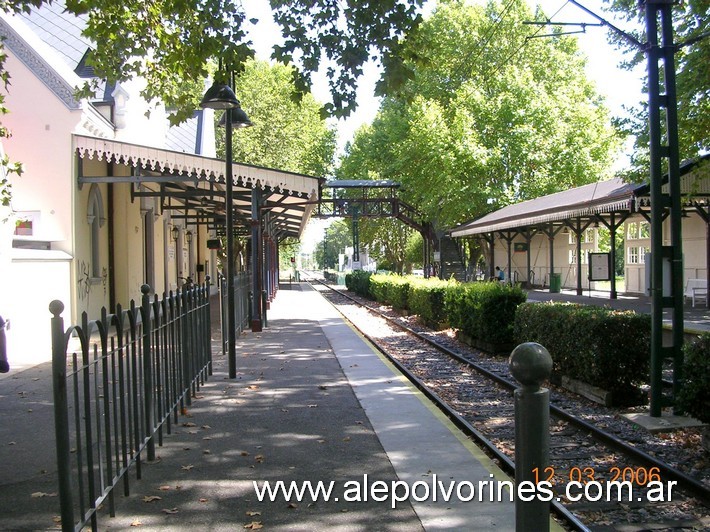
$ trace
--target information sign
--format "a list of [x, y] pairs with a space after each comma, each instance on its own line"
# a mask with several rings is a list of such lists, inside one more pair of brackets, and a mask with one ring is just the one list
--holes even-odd
[[610, 264], [611, 266], [610, 253], [598, 253], [589, 253], [589, 281], [606, 281], [611, 280], [611, 271]]

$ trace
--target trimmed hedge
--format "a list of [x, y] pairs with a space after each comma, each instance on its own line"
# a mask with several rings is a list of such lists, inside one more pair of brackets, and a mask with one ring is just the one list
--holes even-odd
[[525, 293], [520, 287], [498, 282], [472, 283], [452, 286], [447, 292], [445, 304], [449, 318], [450, 325], [477, 343], [483, 342], [491, 346], [500, 346], [492, 350], [509, 349], [514, 340], [513, 332], [516, 310], [519, 305], [525, 302], [527, 297]]
[[458, 285], [458, 281], [445, 281], [433, 278], [427, 279], [412, 277], [409, 282], [408, 307], [411, 312], [420, 316], [426, 325], [434, 329], [442, 329], [448, 327], [447, 311], [445, 307], [445, 298], [446, 292], [451, 286]]
[[680, 391], [677, 398], [677, 405], [685, 412], [705, 423], [710, 423], [710, 333], [704, 333], [695, 340], [684, 344], [684, 367], [683, 371], [684, 377]]
[[370, 281], [370, 291], [373, 297], [376, 301], [384, 303], [400, 310], [408, 310], [408, 300], [410, 289], [410, 282], [409, 278], [396, 275], [384, 274], [376, 274], [371, 276]]
[[370, 287], [370, 278], [373, 273], [360, 270], [355, 271], [347, 274], [345, 278], [346, 288], [349, 290], [354, 292], [362, 297], [371, 298]]
[[619, 403], [629, 394], [635, 393], [637, 385], [649, 382], [649, 364], [651, 317], [646, 314], [637, 314], [631, 311], [619, 311], [608, 308], [566, 303], [552, 303], [524, 303], [518, 307], [515, 318], [514, 335], [516, 343], [533, 341], [545, 346], [553, 359], [553, 371], [604, 389], [613, 392]]

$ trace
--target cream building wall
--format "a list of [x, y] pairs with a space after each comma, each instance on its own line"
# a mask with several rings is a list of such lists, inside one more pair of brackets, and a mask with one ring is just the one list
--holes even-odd
[[[625, 222], [625, 279], [627, 292], [643, 294], [647, 294], [647, 282], [649, 274], [647, 270], [649, 266], [644, 253], [650, 249], [651, 245], [648, 223], [642, 216], [632, 216]], [[706, 259], [707, 255], [707, 247], [706, 224], [697, 214], [691, 213], [686, 217], [682, 218], [683, 245], [683, 285], [690, 279], [707, 279]], [[663, 225], [663, 245], [670, 245], [670, 221], [666, 219]]]
[[[557, 233], [554, 241], [553, 250], [554, 272], [561, 275], [562, 287], [569, 288], [577, 288], [576, 240], [572, 231]], [[508, 246], [506, 241], [496, 237], [495, 242], [495, 258], [493, 266], [498, 266], [505, 271], [507, 280], [511, 278], [515, 281], [522, 282], [528, 279], [527, 251], [515, 251], [515, 244], [524, 244], [527, 240], [522, 236], [518, 235], [513, 240], [511, 246], [511, 272], [508, 271]], [[547, 235], [539, 233], [530, 239], [530, 269], [533, 273], [533, 284], [549, 286], [550, 261], [549, 244], [549, 239]], [[585, 232], [582, 243], [582, 269], [583, 288], [588, 289], [589, 285], [587, 278], [587, 253], [597, 251], [597, 234], [593, 227]]]
[[[8, 45], [5, 67], [11, 75], [11, 84], [5, 95], [10, 114], [3, 117], [3, 124], [13, 133], [9, 139], [2, 139], [2, 147], [12, 161], [21, 161], [25, 167], [22, 177], [12, 177], [13, 197], [11, 208], [15, 217], [0, 233], [0, 315], [11, 321], [8, 343], [11, 367], [48, 359], [51, 348], [49, 302], [57, 298], [65, 304], [64, 323], [78, 323], [84, 310], [93, 319], [100, 315], [101, 308], [110, 306], [111, 282], [115, 290], [115, 302], [124, 305], [140, 297], [140, 287], [146, 280], [147, 236], [150, 232], [152, 256], [152, 289], [158, 293], [177, 287], [177, 269], [167, 255], [171, 249], [184, 263], [180, 267], [186, 276], [190, 264], [197, 265], [196, 242], [191, 245], [193, 259], [183, 237], [176, 254], [175, 243], [170, 239], [169, 210], [161, 214], [158, 201], [131, 197], [131, 184], [78, 184], [79, 162], [72, 142], [72, 134], [87, 135], [164, 148], [168, 121], [163, 106], [149, 106], [138, 94], [142, 82], [130, 82], [116, 88], [115, 126], [106, 119], [110, 115], [105, 108], [101, 112], [86, 101], [72, 101], [70, 87], [81, 85], [81, 79], [47, 46], [16, 18], [0, 14], [25, 50], [21, 61]], [[83, 175], [131, 175], [132, 167], [116, 164], [109, 169], [104, 161], [81, 159]], [[16, 219], [29, 220], [31, 235], [13, 236]], [[114, 221], [113, 279], [110, 271], [109, 248], [109, 217]], [[209, 129], [202, 143], [213, 146], [215, 130]], [[12, 241], [22, 240], [35, 249], [16, 249]], [[92, 234], [92, 219], [100, 217], [97, 234]], [[100, 197], [101, 213], [97, 212], [93, 198]], [[211, 121], [213, 115], [208, 112], [205, 120]], [[145, 213], [152, 209], [151, 222]]]

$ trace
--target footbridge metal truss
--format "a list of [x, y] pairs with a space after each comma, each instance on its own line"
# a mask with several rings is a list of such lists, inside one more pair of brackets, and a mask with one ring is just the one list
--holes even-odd
[[[435, 245], [436, 239], [432, 224], [424, 219], [422, 214], [414, 207], [400, 199], [396, 194], [401, 184], [388, 180], [333, 180], [325, 183], [319, 192], [319, 201], [317, 210], [312, 216], [319, 218], [353, 218], [354, 248], [357, 261], [359, 256], [359, 244], [357, 226], [357, 221], [361, 218], [382, 218], [389, 217], [398, 219], [421, 234], [424, 242], [424, 272], [430, 271], [432, 251]], [[329, 195], [323, 195], [323, 188], [332, 190]]]

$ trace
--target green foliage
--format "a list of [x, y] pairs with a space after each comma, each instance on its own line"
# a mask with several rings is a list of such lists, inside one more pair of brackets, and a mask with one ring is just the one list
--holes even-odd
[[291, 271], [296, 264], [291, 262], [291, 258], [295, 258], [299, 251], [300, 244], [298, 240], [292, 237], [287, 237], [279, 243], [279, 269], [283, 272]]
[[427, 279], [416, 278], [412, 277], [409, 286], [408, 306], [411, 313], [419, 315], [427, 326], [437, 329], [444, 329], [448, 324], [448, 319], [445, 304], [445, 296], [448, 288], [458, 282], [454, 281], [443, 281], [435, 278]]
[[634, 386], [648, 382], [649, 376], [650, 331], [651, 323], [650, 315], [577, 304], [559, 303], [524, 303], [518, 307], [515, 319], [514, 332], [515, 343], [536, 342], [546, 347], [553, 359], [553, 368], [555, 372], [622, 395], [631, 391]]
[[[710, 8], [707, 0], [689, 0], [685, 2], [673, 4], [671, 12], [675, 46], [676, 82], [680, 160], [694, 158], [710, 149], [710, 64], [707, 59], [710, 55], [710, 18], [707, 13]], [[648, 119], [648, 103], [644, 102], [631, 111], [632, 118], [621, 121], [626, 130], [636, 138], [632, 162], [634, 168], [630, 177], [638, 182], [647, 179], [649, 154]], [[648, 41], [645, 31], [645, 10], [638, 8], [639, 4], [634, 0], [612, 0], [608, 8], [625, 19], [622, 28], [643, 44]], [[619, 35], [609, 31], [608, 38], [627, 53], [628, 61], [623, 65], [631, 69], [647, 61], [646, 54]]]
[[710, 333], [704, 333], [695, 340], [684, 345], [684, 379], [677, 400], [677, 404], [682, 410], [705, 423], [710, 423]]
[[[443, 2], [404, 44], [416, 58], [406, 63], [417, 75], [387, 97], [372, 125], [359, 129], [342, 162], [344, 174], [369, 179], [392, 179], [402, 183], [402, 198], [419, 208], [437, 229], [449, 227], [514, 202], [578, 186], [610, 176], [612, 157], [619, 144], [600, 96], [586, 77], [583, 58], [573, 37], [526, 40], [530, 28], [521, 22], [535, 18], [524, 0], [514, 0], [503, 7], [502, 2], [490, 2], [487, 6], [455, 1]], [[485, 39], [494, 33], [496, 39]]]
[[381, 274], [376, 274], [371, 276], [370, 281], [370, 291], [372, 296], [375, 300], [386, 304], [400, 310], [405, 310], [409, 308], [408, 300], [410, 292], [410, 278], [397, 275]]
[[526, 294], [520, 287], [498, 282], [472, 283], [451, 285], [447, 291], [445, 305], [451, 326], [473, 339], [491, 344], [513, 344], [513, 332], [516, 310], [518, 306], [526, 301]]
[[423, 4], [423, 0], [410, 0], [378, 2], [333, 2], [329, 0], [272, 0], [271, 5], [274, 11], [274, 19], [283, 29], [286, 38], [283, 45], [275, 46], [273, 57], [281, 62], [289, 63], [299, 56], [305, 74], [297, 76], [299, 88], [303, 90], [310, 84], [310, 73], [315, 72], [322, 63], [327, 60], [327, 74], [331, 82], [332, 104], [326, 105], [326, 112], [336, 116], [347, 116], [356, 106], [356, 82], [366, 62], [379, 56], [388, 77], [380, 82], [380, 92], [385, 85], [397, 86], [412, 76], [411, 71], [402, 61], [402, 37], [417, 28], [422, 19], [418, 11]]
[[[321, 106], [310, 94], [298, 101], [293, 101], [290, 96], [294, 89], [292, 81], [293, 68], [278, 64], [271, 65], [264, 61], [248, 60], [243, 64], [243, 69], [235, 79], [235, 91], [254, 126], [236, 131], [233, 141], [233, 159], [252, 164], [312, 175], [327, 175], [332, 173], [335, 148], [335, 132], [321, 117]], [[216, 128], [218, 152], [224, 153], [224, 128]]]
[[325, 239], [317, 242], [314, 249], [314, 258], [316, 262], [324, 267], [336, 268], [338, 264], [339, 254], [344, 251], [346, 247], [352, 246], [352, 237], [350, 220], [337, 220], [325, 229]]
[[346, 288], [349, 290], [354, 292], [362, 297], [371, 298], [370, 285], [370, 278], [373, 273], [361, 270], [357, 270], [346, 275], [345, 280]]
[[376, 301], [391, 305], [388, 295], [390, 285], [389, 280], [390, 275], [384, 274], [375, 274], [370, 277], [370, 293], [372, 298]]

